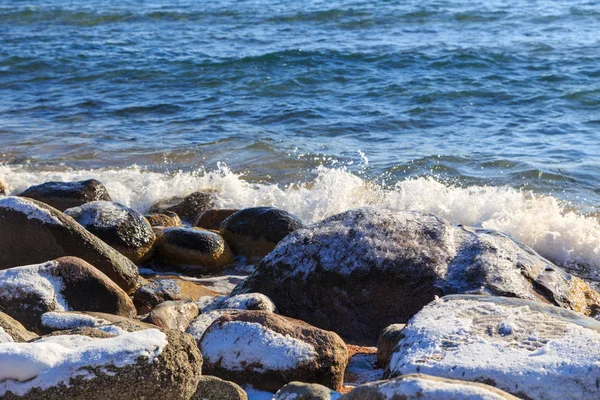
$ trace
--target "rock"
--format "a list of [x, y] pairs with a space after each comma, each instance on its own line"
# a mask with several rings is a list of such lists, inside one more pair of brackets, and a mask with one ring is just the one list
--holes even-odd
[[228, 245], [222, 237], [215, 233], [205, 230], [190, 228], [166, 228], [157, 238], [155, 247], [156, 253], [156, 259], [160, 262], [176, 268], [188, 273], [194, 273], [217, 272], [221, 271], [224, 267], [233, 263], [233, 255]]
[[137, 268], [132, 262], [86, 230], [72, 219], [61, 212], [47, 205], [34, 200], [20, 197], [5, 197], [0, 199], [0, 264], [0, 269], [43, 262], [65, 256], [73, 256], [81, 258], [100, 270], [127, 292], [134, 290], [137, 284], [138, 272]]
[[217, 377], [204, 375], [200, 379], [196, 392], [191, 398], [190, 400], [248, 400], [248, 397], [245, 391], [238, 385], [232, 382], [223, 380]]
[[124, 255], [134, 263], [139, 264], [146, 260], [150, 254], [155, 238], [151, 226], [141, 213], [120, 204], [107, 201], [93, 201], [81, 206], [67, 209], [65, 213], [74, 219], [87, 230]]
[[265, 295], [258, 293], [250, 293], [248, 294], [242, 294], [234, 296], [225, 296], [208, 298], [206, 304], [202, 306], [202, 312], [206, 312], [217, 309], [253, 310], [265, 311], [276, 313], [276, 308], [273, 302]]
[[381, 381], [370, 383], [360, 386], [340, 398], [340, 400], [384, 400], [391, 399], [414, 400], [461, 400], [465, 399], [474, 400], [518, 400], [517, 398], [501, 390], [484, 384], [451, 379], [447, 379], [421, 374], [410, 374], [390, 380]]
[[403, 336], [402, 331], [406, 324], [392, 324], [384, 329], [379, 336], [377, 343], [377, 361], [380, 368], [385, 368], [387, 365], [391, 356], [393, 350], [395, 346]]
[[196, 301], [205, 296], [217, 296], [219, 293], [200, 285], [187, 281], [175, 276], [164, 276], [156, 278], [150, 283], [139, 288], [134, 294], [133, 301], [140, 315], [148, 313], [157, 305], [168, 300], [187, 300]]
[[262, 311], [242, 311], [223, 315], [210, 325], [201, 339], [199, 346], [205, 362], [204, 373], [235, 382], [241, 385], [250, 384], [260, 390], [275, 391], [291, 381], [298, 381], [321, 384], [334, 389], [341, 388], [348, 354], [345, 344], [336, 334], [313, 327], [301, 321]]
[[177, 330], [183, 332], [187, 329], [190, 324], [199, 314], [199, 309], [197, 304], [189, 300], [180, 300], [178, 301], [166, 301], [160, 304], [151, 311], [145, 322], [151, 323], [162, 328]]
[[498, 232], [454, 226], [441, 218], [416, 212], [396, 212], [366, 207], [344, 212], [289, 235], [260, 264], [249, 278], [235, 288], [232, 294], [251, 292], [263, 293], [273, 300], [281, 314], [301, 319], [321, 328], [333, 330], [345, 337], [357, 340], [374, 340], [382, 329], [393, 323], [404, 323], [437, 296], [460, 293], [485, 293], [536, 300], [594, 315], [600, 304], [600, 295], [581, 280], [566, 273], [527, 247]]
[[175, 212], [170, 211], [166, 211], [161, 214], [149, 214], [145, 216], [145, 217], [153, 228], [158, 226], [167, 228], [170, 227], [181, 227], [182, 223], [179, 217]]
[[38, 185], [30, 187], [18, 196], [26, 197], [37, 200], [61, 211], [82, 205], [88, 202], [100, 200], [111, 201], [111, 198], [103, 184], [95, 179], [76, 182], [48, 182]]
[[12, 268], [0, 271], [0, 310], [11, 316], [23, 324], [26, 328], [39, 333], [41, 324], [40, 318], [43, 313], [50, 311], [58, 311], [81, 310], [106, 312], [133, 318], [136, 313], [133, 303], [126, 293], [103, 274], [83, 260], [73, 257], [64, 257], [56, 260], [41, 264]]
[[220, 230], [221, 223], [230, 216], [240, 209], [210, 209], [203, 212], [195, 221], [193, 225], [199, 227], [212, 230]]
[[214, 192], [195, 192], [183, 198], [179, 197], [174, 197], [160, 202], [154, 205], [150, 208], [149, 213], [157, 213], [162, 214], [168, 211], [174, 212], [183, 220], [193, 222], [205, 211], [213, 207], [215, 200]]
[[7, 194], [7, 191], [6, 186], [1, 180], [0, 183], [0, 196], [3, 196]]
[[394, 349], [389, 366], [389, 376], [393, 377], [413, 373], [423, 373], [442, 377], [481, 382], [494, 386], [521, 398], [546, 400], [573, 398], [600, 398], [600, 388], [598, 381], [600, 374], [600, 348], [596, 345], [600, 340], [600, 322], [572, 311], [530, 300], [490, 296], [457, 295], [445, 297], [428, 305], [409, 322], [403, 332], [404, 336]]
[[317, 384], [312, 384], [294, 381], [287, 384], [277, 391], [272, 400], [332, 400], [332, 393], [337, 398], [339, 394], [324, 386]]
[[116, 336], [91, 328], [84, 328], [79, 335], [68, 334], [48, 336], [32, 343], [14, 344], [0, 348], [0, 400], [42, 399], [47, 400], [86, 400], [91, 398], [116, 400], [151, 399], [187, 400], [194, 394], [201, 375], [202, 358], [191, 336], [174, 331], [161, 331], [157, 329], [147, 329], [134, 332], [122, 332]]
[[207, 312], [202, 311], [191, 323], [186, 330], [186, 333], [190, 334], [195, 339], [200, 347], [200, 342], [204, 334], [208, 328], [211, 324], [222, 316], [232, 314], [236, 314], [240, 312], [239, 310], [221, 309], [215, 309], [217, 310], [205, 311]]
[[26, 342], [33, 339], [39, 337], [34, 333], [29, 331], [19, 322], [6, 313], [0, 312], [0, 343], [15, 342]]
[[98, 312], [76, 311], [53, 311], [42, 314], [41, 319], [42, 332], [48, 334], [59, 332], [63, 332], [68, 331], [73, 334], [78, 334], [79, 330], [86, 328], [93, 328], [102, 329], [111, 333], [114, 329], [107, 329], [114, 327], [130, 332], [142, 329], [156, 328], [155, 325], [145, 323], [138, 320], [112, 314]]
[[243, 209], [233, 214], [223, 221], [220, 228], [221, 234], [232, 249], [234, 254], [243, 256], [250, 260], [260, 260], [275, 248], [275, 247], [284, 237], [298, 229], [304, 227], [303, 222], [295, 216], [285, 211], [271, 207], [256, 207]]

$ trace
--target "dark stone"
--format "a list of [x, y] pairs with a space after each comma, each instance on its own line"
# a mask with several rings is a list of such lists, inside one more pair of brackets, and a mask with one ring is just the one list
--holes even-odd
[[175, 212], [181, 219], [192, 223], [205, 211], [213, 207], [215, 202], [215, 198], [214, 193], [195, 192], [183, 198], [179, 197], [174, 197], [160, 202], [154, 205], [150, 208], [149, 213], [154, 213], [163, 214], [167, 211]]
[[239, 211], [238, 209], [211, 209], [204, 212], [198, 217], [194, 223], [194, 226], [212, 230], [219, 230], [222, 222], [230, 216], [235, 213]]
[[95, 179], [84, 180], [86, 181], [72, 182], [48, 182], [38, 185], [30, 187], [20, 194], [20, 196], [31, 198], [49, 205], [61, 211], [74, 207], [82, 205], [88, 202], [100, 200], [111, 201], [111, 198], [103, 184]]

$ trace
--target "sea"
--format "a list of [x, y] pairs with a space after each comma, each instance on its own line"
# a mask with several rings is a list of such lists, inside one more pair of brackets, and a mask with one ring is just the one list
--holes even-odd
[[600, 1], [574, 0], [296, 0], [145, 1], [139, 0], [0, 0], [0, 177], [11, 195], [45, 181], [70, 181], [95, 178], [103, 182], [115, 200], [144, 212], [158, 200], [199, 190], [216, 190], [219, 208], [270, 205], [286, 209], [309, 223], [348, 209], [366, 205], [395, 210], [414, 210], [436, 214], [456, 223], [504, 231], [557, 264], [588, 278], [600, 279]]

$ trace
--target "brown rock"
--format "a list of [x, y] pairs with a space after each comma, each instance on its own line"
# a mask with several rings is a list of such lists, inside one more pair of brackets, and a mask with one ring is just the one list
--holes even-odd
[[94, 179], [75, 182], [48, 182], [28, 188], [19, 195], [37, 200], [61, 211], [63, 211], [69, 208], [79, 206], [91, 201], [102, 200], [111, 201], [110, 196], [102, 183]]
[[232, 382], [223, 380], [214, 376], [209, 376], [205, 375], [200, 378], [196, 392], [191, 398], [190, 400], [248, 400], [247, 393], [238, 385]]
[[391, 356], [393, 350], [395, 346], [400, 340], [403, 336], [402, 331], [405, 325], [406, 324], [392, 324], [384, 329], [379, 336], [377, 343], [377, 361], [380, 368], [385, 368], [387, 365]]
[[223, 315], [211, 324], [204, 334], [199, 345], [205, 362], [205, 373], [235, 382], [241, 385], [250, 384], [261, 390], [275, 391], [291, 381], [298, 381], [321, 384], [336, 389], [341, 388], [348, 354], [345, 344], [335, 333], [322, 330], [309, 325], [301, 321], [262, 311], [240, 311]]
[[222, 237], [215, 233], [205, 230], [190, 228], [168, 228], [163, 230], [156, 240], [155, 246], [156, 258], [160, 263], [168, 265], [189, 274], [197, 273], [216, 272], [221, 271], [224, 267], [233, 263], [233, 255], [228, 245]]
[[230, 216], [240, 209], [211, 209], [203, 212], [194, 222], [194, 226], [212, 230], [220, 230], [221, 223]]
[[134, 295], [133, 301], [140, 315], [148, 313], [157, 305], [168, 300], [187, 300], [196, 301], [205, 296], [217, 296], [219, 293], [205, 287], [180, 278], [176, 276], [161, 276], [153, 279], [152, 282], [139, 288]]
[[221, 234], [232, 249], [234, 254], [243, 256], [250, 260], [260, 260], [275, 248], [278, 242], [289, 234], [298, 229], [304, 227], [303, 222], [295, 216], [285, 211], [270, 207], [257, 207], [253, 208], [247, 208], [234, 213], [222, 222], [220, 229]]
[[165, 211], [164, 213], [158, 214], [149, 214], [145, 216], [148, 221], [152, 227], [158, 227], [158, 226], [166, 228], [171, 227], [179, 227], [183, 225], [179, 217], [175, 212], [171, 211]]
[[199, 309], [197, 304], [189, 300], [180, 300], [176, 301], [166, 301], [153, 308], [145, 322], [151, 323], [162, 328], [177, 330], [183, 332], [187, 329], [190, 324], [199, 314]]
[[214, 193], [210, 192], [195, 192], [183, 198], [179, 197], [174, 197], [170, 199], [162, 201], [154, 205], [150, 208], [149, 213], [157, 213], [161, 214], [167, 211], [173, 211], [183, 220], [193, 222], [205, 211], [213, 207], [215, 200]]
[[317, 384], [312, 384], [300, 382], [290, 382], [277, 391], [272, 400], [287, 400], [291, 399], [296, 400], [331, 400], [332, 390], [324, 386]]
[[40, 333], [41, 323], [40, 319], [42, 314], [49, 311], [74, 310], [100, 311], [130, 317], [135, 317], [136, 313], [132, 302], [128, 295], [106, 276], [83, 260], [73, 257], [65, 257], [42, 264], [13, 268], [0, 271], [0, 310], [8, 314], [23, 324], [26, 328]]
[[138, 271], [136, 266], [128, 259], [87, 231], [70, 217], [51, 207], [35, 200], [18, 197], [5, 197], [0, 199], [0, 238], [0, 269], [4, 269], [18, 266], [38, 263], [65, 256], [75, 256], [83, 259], [105, 274], [127, 292], [133, 291], [137, 283]]
[[0, 312], [0, 343], [2, 343], [2, 330], [6, 334], [11, 337], [12, 341], [17, 342], [26, 342], [38, 337], [38, 335], [34, 333], [29, 331], [19, 322], [6, 313]]
[[6, 195], [7, 193], [6, 186], [1, 180], [0, 182], [0, 196]]

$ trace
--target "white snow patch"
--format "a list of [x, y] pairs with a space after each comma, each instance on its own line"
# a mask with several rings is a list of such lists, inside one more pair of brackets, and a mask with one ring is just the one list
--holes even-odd
[[255, 310], [260, 310], [270, 312], [275, 312], [276, 309], [274, 303], [266, 296], [260, 293], [250, 293], [246, 294], [242, 294], [229, 297], [225, 296], [215, 297], [205, 296], [199, 299], [196, 303], [203, 313], [218, 309]]
[[128, 215], [128, 210], [119, 204], [108, 201], [92, 201], [81, 206], [75, 207], [65, 210], [65, 214], [70, 216], [77, 220], [78, 223], [85, 227], [87, 226], [91, 226], [99, 228], [109, 228], [113, 226], [117, 223], [126, 219]]
[[403, 380], [390, 380], [378, 386], [379, 393], [385, 396], [385, 398], [390, 400], [394, 398], [405, 396], [408, 398], [422, 398], [444, 400], [503, 400], [507, 399], [503, 396], [481, 387], [471, 385], [463, 384], [459, 381], [452, 383], [431, 380], [414, 377], [405, 377]]
[[314, 361], [317, 354], [313, 346], [294, 338], [277, 333], [257, 323], [239, 321], [225, 322], [218, 330], [214, 328], [205, 334], [200, 345], [203, 357], [212, 363], [217, 363], [230, 370], [251, 370], [259, 372], [265, 372], [269, 370], [289, 370]]
[[73, 329], [84, 327], [96, 327], [100, 325], [106, 325], [111, 323], [106, 320], [88, 315], [76, 313], [46, 312], [41, 317], [42, 326], [52, 329], [60, 330]]
[[3, 328], [0, 325], [0, 343], [7, 343], [14, 342], [14, 340], [9, 334], [5, 332]]
[[82, 376], [86, 379], [92, 379], [96, 376], [88, 369], [93, 367], [104, 368], [110, 367], [121, 368], [136, 363], [140, 357], [146, 357], [150, 363], [157, 358], [167, 344], [166, 335], [157, 329], [148, 329], [141, 331], [123, 334], [114, 338], [100, 339], [77, 335], [52, 336], [44, 338], [32, 343], [16, 343], [0, 344], [0, 397], [9, 391], [21, 397], [34, 388], [46, 389], [61, 384], [69, 385], [71, 378]]
[[19, 212], [26, 215], [28, 219], [41, 221], [42, 223], [54, 225], [63, 225], [61, 221], [49, 211], [38, 206], [29, 199], [21, 197], [5, 197], [0, 199], [0, 208]]
[[192, 322], [187, 329], [185, 333], [191, 334], [198, 342], [202, 337], [202, 336], [208, 327], [217, 319], [223, 315], [227, 313], [227, 311], [221, 310], [215, 310], [207, 312], [202, 311]]

